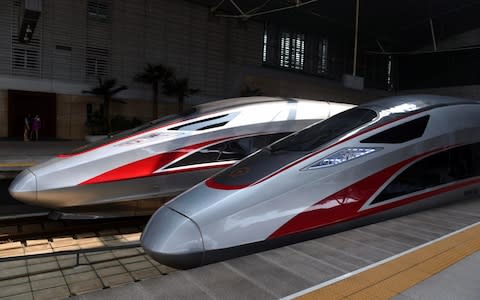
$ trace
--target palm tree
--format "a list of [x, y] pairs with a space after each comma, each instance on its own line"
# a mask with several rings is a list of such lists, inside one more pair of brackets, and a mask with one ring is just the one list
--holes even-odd
[[98, 78], [98, 85], [90, 90], [81, 92], [84, 93], [103, 97], [103, 116], [104, 128], [109, 135], [111, 130], [110, 121], [110, 105], [113, 100], [118, 102], [125, 103], [125, 102], [120, 100], [112, 99], [113, 95], [114, 95], [123, 90], [127, 89], [127, 85], [123, 85], [115, 87], [117, 83], [115, 79], [109, 79], [104, 81], [100, 78]]
[[144, 69], [143, 73], [138, 73], [134, 78], [135, 81], [140, 82], [147, 84], [151, 84], [153, 93], [152, 106], [152, 119], [158, 119], [158, 98], [159, 86], [160, 82], [163, 82], [169, 78], [173, 75], [173, 71], [169, 68], [163, 65], [159, 64], [157, 65], [147, 64]]
[[200, 91], [199, 89], [195, 89], [189, 88], [189, 83], [187, 78], [182, 78], [178, 79], [172, 75], [169, 79], [165, 81], [164, 86], [164, 93], [169, 96], [176, 96], [178, 101], [178, 112], [183, 112], [185, 98], [190, 96]]

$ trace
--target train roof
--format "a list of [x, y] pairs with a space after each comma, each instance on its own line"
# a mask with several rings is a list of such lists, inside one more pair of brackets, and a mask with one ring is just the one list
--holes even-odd
[[358, 106], [361, 108], [367, 108], [375, 111], [380, 114], [383, 111], [391, 111], [391, 113], [401, 113], [427, 109], [439, 106], [444, 106], [460, 104], [480, 104], [480, 102], [475, 100], [463, 98], [447, 96], [420, 94], [415, 94], [411, 95], [407, 95], [395, 96], [384, 98]]
[[[219, 110], [232, 108], [245, 105], [254, 104], [274, 102], [280, 101], [297, 102], [324, 102], [329, 103], [332, 101], [311, 100], [307, 99], [291, 98], [276, 97], [256, 96], [248, 97], [232, 98], [215, 101], [209, 102], [203, 104], [197, 105], [194, 109], [201, 113]], [[343, 104], [348, 104], [347, 102]]]

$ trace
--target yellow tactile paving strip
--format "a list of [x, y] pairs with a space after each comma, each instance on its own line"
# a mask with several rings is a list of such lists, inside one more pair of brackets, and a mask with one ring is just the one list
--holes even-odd
[[0, 163], [0, 167], [3, 168], [14, 167], [18, 168], [19, 167], [30, 167], [34, 165], [36, 163], [34, 162], [13, 162], [11, 163]]
[[296, 298], [304, 300], [315, 299], [389, 299], [406, 290], [468, 256], [480, 250], [480, 224], [476, 224], [470, 228], [434, 242], [372, 268], [303, 295]]

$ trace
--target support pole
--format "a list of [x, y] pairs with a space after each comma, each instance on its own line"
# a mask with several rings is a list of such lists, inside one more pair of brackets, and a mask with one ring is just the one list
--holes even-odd
[[359, 0], [356, 0], [356, 11], [355, 30], [354, 51], [353, 64], [353, 76], [356, 76], [356, 72], [357, 56], [358, 38], [358, 28], [359, 10]]
[[436, 53], [437, 49], [435, 34], [433, 24], [432, 18], [429, 19], [429, 20], [431, 32], [433, 44], [434, 51], [435, 51]]
[[377, 44], [381, 50], [383, 52], [381, 53], [385, 53], [385, 51], [383, 47], [378, 39], [376, 39]]

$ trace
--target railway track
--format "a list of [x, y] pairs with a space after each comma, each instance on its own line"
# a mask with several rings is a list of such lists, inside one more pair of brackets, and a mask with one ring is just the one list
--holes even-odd
[[[3, 236], [0, 246], [0, 281], [8, 287], [5, 291], [0, 291], [0, 298], [26, 292], [42, 299], [61, 299], [107, 288], [111, 288], [141, 280], [166, 275], [176, 270], [160, 264], [148, 256], [139, 245], [140, 234], [148, 218], [137, 217], [117, 220], [98, 220], [85, 222], [73, 221], [51, 221], [40, 218], [21, 219], [19, 223], [8, 225], [18, 231]], [[37, 230], [28, 231], [36, 226]], [[40, 284], [44, 289], [38, 290]], [[40, 224], [43, 230], [37, 229]]]
[[24, 242], [28, 240], [43, 239], [51, 240], [55, 238], [68, 236], [73, 237], [88, 234], [97, 236], [101, 236], [118, 233], [128, 233], [141, 232], [148, 220], [148, 217], [136, 217], [116, 219], [96, 220], [80, 221], [82, 220], [68, 220], [52, 221], [45, 217], [34, 217], [36, 218], [12, 219], [1, 222], [0, 231], [0, 244], [12, 242]]
[[[28, 206], [18, 202], [9, 195], [8, 190], [11, 180], [0, 179], [0, 210], [4, 207], [8, 213], [12, 210], [12, 218], [8, 214], [4, 215], [0, 221], [0, 245], [11, 242], [20, 242], [24, 243], [29, 240], [43, 239], [52, 240], [58, 237], [73, 237], [86, 235], [101, 236], [108, 234], [141, 232], [148, 220], [148, 217], [135, 217], [108, 219], [88, 220], [53, 220], [49, 219], [45, 216], [27, 217], [14, 217], [17, 215], [29, 210]], [[14, 210], [6, 207], [16, 207]]]

